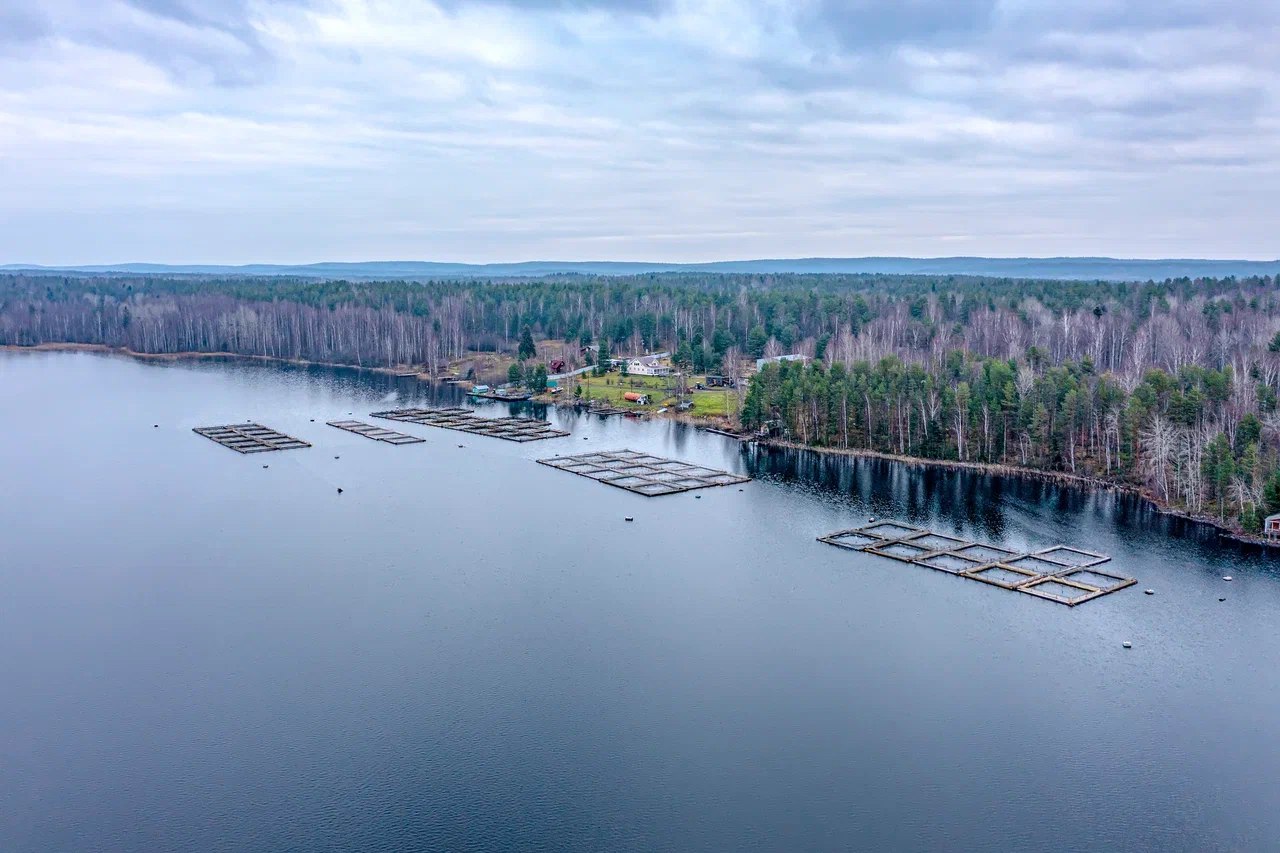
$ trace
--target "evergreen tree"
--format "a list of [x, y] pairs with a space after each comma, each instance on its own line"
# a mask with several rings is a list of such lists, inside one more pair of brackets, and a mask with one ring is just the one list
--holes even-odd
[[547, 389], [548, 385], [548, 371], [546, 365], [540, 363], [535, 365], [528, 378], [529, 389], [536, 394], [544, 393]]
[[597, 359], [595, 370], [596, 376], [602, 376], [609, 372], [611, 365], [611, 360], [608, 339], [602, 335], [599, 340]]
[[534, 342], [530, 326], [525, 325], [522, 334], [518, 349], [518, 357], [521, 361], [536, 357], [536, 346]]

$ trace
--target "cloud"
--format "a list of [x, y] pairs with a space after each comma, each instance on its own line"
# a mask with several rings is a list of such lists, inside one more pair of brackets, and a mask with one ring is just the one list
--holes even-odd
[[7, 44], [24, 44], [37, 41], [49, 35], [52, 29], [50, 21], [35, 4], [28, 6], [15, 3], [11, 6], [0, 6], [0, 51]]
[[942, 41], [957, 41], [980, 32], [988, 27], [999, 6], [998, 0], [869, 0], [817, 0], [806, 8], [803, 15], [813, 34], [830, 33], [843, 47], [861, 50], [875, 50], [903, 43], [924, 43]]
[[608, 257], [695, 260], [761, 255], [938, 254], [962, 234], [968, 251], [992, 254], [1274, 255], [1269, 212], [1280, 182], [1280, 6], [1254, 2], [987, 0], [531, 0], [9, 0], [0, 17], [0, 259], [50, 262], [135, 260], [286, 261], [404, 257], [473, 260]]

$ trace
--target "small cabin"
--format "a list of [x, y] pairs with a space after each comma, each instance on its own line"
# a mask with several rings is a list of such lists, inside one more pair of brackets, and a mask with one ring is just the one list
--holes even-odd
[[1264, 522], [1263, 529], [1266, 536], [1273, 539], [1280, 538], [1280, 513], [1267, 516]]

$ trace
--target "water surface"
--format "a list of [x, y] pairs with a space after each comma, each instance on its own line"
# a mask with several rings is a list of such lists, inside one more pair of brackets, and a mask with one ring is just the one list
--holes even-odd
[[[145, 362], [89, 354], [2, 353], [0, 357], [0, 756], [0, 849], [8, 851], [327, 850], [1274, 850], [1280, 845], [1280, 579], [1273, 561], [1123, 497], [880, 462], [761, 451], [675, 425], [549, 412], [572, 438], [521, 444], [402, 423], [428, 443], [394, 447], [324, 425], [396, 404], [456, 403], [456, 391], [371, 373], [225, 362]], [[1074, 608], [815, 542], [815, 536], [873, 517], [894, 518], [1024, 549], [1068, 542], [1113, 554], [1113, 568], [1141, 585]], [[541, 456], [625, 447], [753, 474], [752, 484], [648, 499], [532, 463]], [[312, 449], [240, 456], [192, 433], [191, 427], [253, 419], [314, 443]]]

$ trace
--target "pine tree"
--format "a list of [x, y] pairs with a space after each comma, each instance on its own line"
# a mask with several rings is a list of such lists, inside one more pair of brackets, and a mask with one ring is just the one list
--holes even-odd
[[597, 363], [595, 370], [596, 376], [602, 376], [609, 372], [611, 365], [611, 360], [608, 339], [602, 335], [599, 340]]
[[536, 356], [536, 346], [534, 342], [530, 326], [526, 325], [523, 330], [518, 349], [518, 359], [523, 360], [530, 359]]

